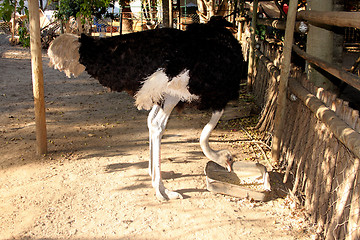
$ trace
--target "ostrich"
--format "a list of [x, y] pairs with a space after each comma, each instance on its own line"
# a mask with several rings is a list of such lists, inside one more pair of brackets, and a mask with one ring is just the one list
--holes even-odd
[[200, 138], [200, 146], [205, 156], [231, 171], [232, 155], [228, 150], [213, 150], [209, 144], [209, 137], [223, 113], [225, 106], [229, 101], [237, 98], [239, 94], [240, 79], [243, 62], [243, 58], [240, 44], [226, 27], [233, 26], [222, 17], [215, 16], [211, 18], [207, 24], [191, 24], [185, 31], [169, 28], [163, 28], [100, 39], [87, 36], [83, 34], [79, 37], [75, 35], [65, 34], [60, 36], [54, 40], [49, 48], [50, 66], [65, 72], [68, 77], [77, 76], [84, 70], [103, 85], [115, 91], [126, 91], [135, 98], [135, 105], [140, 109], [150, 110], [147, 120], [149, 132], [149, 147], [150, 151], [149, 166], [149, 174], [158, 199], [163, 200], [182, 198], [181, 194], [169, 190], [164, 186], [161, 176], [160, 148], [162, 136], [172, 110], [180, 103], [185, 103], [202, 110], [212, 110], [212, 115], [210, 120], [203, 129]]

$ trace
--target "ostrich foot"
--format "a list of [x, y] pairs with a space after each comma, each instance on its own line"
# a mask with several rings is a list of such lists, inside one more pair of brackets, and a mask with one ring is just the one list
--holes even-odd
[[156, 188], [156, 196], [158, 200], [162, 201], [166, 201], [174, 199], [183, 199], [183, 197], [180, 193], [172, 191], [169, 190], [162, 186], [163, 187]]
[[171, 191], [167, 189], [165, 189], [165, 192], [170, 200], [173, 199], [183, 199], [183, 197], [180, 193], [173, 191]]

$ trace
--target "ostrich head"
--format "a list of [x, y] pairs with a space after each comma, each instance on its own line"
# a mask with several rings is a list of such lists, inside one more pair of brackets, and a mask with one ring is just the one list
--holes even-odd
[[211, 159], [218, 164], [225, 168], [230, 172], [232, 171], [232, 165], [233, 159], [232, 155], [229, 150], [224, 149], [226, 150], [222, 150], [216, 151], [217, 158]]
[[208, 24], [213, 25], [211, 26], [222, 27], [233, 27], [233, 24], [226, 20], [224, 17], [220, 16], [212, 16], [209, 21]]

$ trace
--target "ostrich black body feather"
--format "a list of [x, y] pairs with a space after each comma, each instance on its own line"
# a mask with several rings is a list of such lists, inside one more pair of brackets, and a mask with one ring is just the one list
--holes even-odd
[[200, 97], [195, 102], [199, 109], [205, 109], [220, 110], [224, 108], [227, 102], [238, 97], [239, 87], [244, 63], [240, 44], [224, 26], [216, 21], [205, 24], [192, 24], [184, 31], [167, 28], [156, 29], [108, 38], [97, 38], [89, 37], [83, 34], [79, 39], [80, 45], [79, 49], [80, 57], [79, 62], [85, 66], [87, 72], [105, 86], [115, 91], [126, 91], [134, 95], [140, 89], [143, 81], [152, 74], [160, 69], [164, 71], [170, 80], [185, 70], [189, 70], [189, 77], [188, 89], [190, 93]]

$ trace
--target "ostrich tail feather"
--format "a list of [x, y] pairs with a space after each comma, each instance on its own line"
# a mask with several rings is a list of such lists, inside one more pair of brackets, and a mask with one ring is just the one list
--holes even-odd
[[85, 69], [85, 66], [79, 63], [80, 54], [79, 53], [80, 42], [78, 41], [79, 37], [73, 34], [63, 34], [55, 39], [51, 44], [48, 50], [48, 55], [50, 59], [49, 66], [64, 72], [69, 79], [72, 75], [76, 77], [82, 73]]

